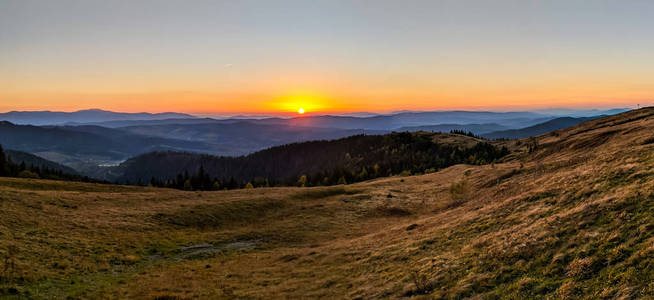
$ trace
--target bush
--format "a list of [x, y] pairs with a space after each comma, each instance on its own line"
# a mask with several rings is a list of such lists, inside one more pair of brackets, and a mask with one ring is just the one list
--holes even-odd
[[412, 292], [415, 294], [427, 294], [433, 290], [435, 286], [434, 282], [430, 280], [429, 279], [426, 275], [421, 273], [417, 271], [415, 271], [411, 273], [410, 278], [414, 284], [416, 289]]
[[40, 178], [38, 174], [28, 170], [22, 170], [18, 175], [19, 178], [25, 178], [38, 179]]
[[461, 182], [455, 183], [452, 184], [449, 189], [450, 195], [452, 199], [452, 203], [450, 205], [451, 207], [460, 205], [467, 200], [469, 192], [469, 189], [467, 181], [463, 180]]
[[297, 186], [301, 187], [305, 187], [307, 183], [307, 177], [306, 175], [302, 175], [298, 180], [296, 184]]

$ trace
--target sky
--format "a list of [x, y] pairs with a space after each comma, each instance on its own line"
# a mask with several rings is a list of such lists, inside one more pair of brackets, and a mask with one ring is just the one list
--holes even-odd
[[19, 110], [73, 110], [95, 108], [129, 112], [152, 112], [175, 111], [202, 114], [259, 114], [292, 113], [303, 107], [307, 113], [413, 110], [479, 109], [488, 110], [521, 110], [553, 107], [588, 108], [654, 105], [654, 1], [505, 0], [403, 1], [370, 0], [366, 1], [310, 0], [301, 1], [103, 0], [0, 0], [0, 111]]

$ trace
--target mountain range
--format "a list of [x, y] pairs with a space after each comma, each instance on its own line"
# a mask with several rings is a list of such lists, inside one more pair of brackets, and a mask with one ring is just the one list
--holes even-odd
[[71, 123], [89, 123], [124, 120], [155, 120], [177, 118], [195, 118], [194, 116], [187, 114], [169, 112], [165, 113], [122, 113], [96, 109], [90, 109], [71, 112], [35, 111], [13, 111], [5, 113], [0, 113], [0, 120], [8, 121], [17, 124], [44, 125], [53, 125]]
[[[276, 146], [315, 140], [333, 140], [355, 135], [380, 135], [403, 131], [416, 132], [421, 131], [436, 132], [465, 131], [488, 139], [509, 138], [519, 138], [541, 134], [578, 124], [596, 117], [564, 117], [533, 112], [487, 112], [469, 111], [399, 112], [392, 114], [368, 114], [364, 116], [332, 116], [324, 115], [289, 118], [229, 118], [225, 119], [199, 118], [188, 114], [172, 113], [153, 114], [147, 113], [119, 113], [93, 109], [69, 113], [44, 111], [36, 112], [11, 112], [0, 115], [0, 135], [0, 142], [5, 148], [27, 152], [71, 168], [84, 175], [105, 178], [109, 172], [107, 168], [115, 166], [133, 157], [155, 151], [171, 151], [207, 154], [221, 156], [242, 156]], [[591, 112], [599, 113], [615, 113], [624, 109]], [[586, 114], [590, 111], [566, 111], [571, 114]]]

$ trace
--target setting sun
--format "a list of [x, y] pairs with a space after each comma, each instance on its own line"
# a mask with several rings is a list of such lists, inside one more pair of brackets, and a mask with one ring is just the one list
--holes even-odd
[[292, 91], [283, 94], [263, 103], [263, 106], [265, 110], [288, 114], [295, 114], [318, 113], [331, 112], [335, 111], [346, 110], [345, 106], [322, 93], [311, 91]]

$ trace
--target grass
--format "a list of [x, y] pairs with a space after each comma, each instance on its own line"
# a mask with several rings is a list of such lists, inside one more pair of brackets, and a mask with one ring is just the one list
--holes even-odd
[[[385, 178], [344, 186], [308, 188], [266, 188], [234, 191], [198, 192], [24, 179], [0, 178], [0, 271], [14, 262], [0, 277], [0, 298], [75, 299], [119, 298], [124, 299], [319, 298], [514, 299], [626, 299], [654, 297], [654, 149], [641, 141], [654, 127], [653, 111], [643, 109], [604, 119], [598, 119], [552, 135], [537, 136], [538, 149], [528, 154], [528, 143], [503, 142], [513, 151], [512, 158], [492, 166], [458, 165], [427, 175]], [[451, 204], [460, 194], [466, 195], [455, 205]], [[600, 136], [603, 143], [593, 143]]]

